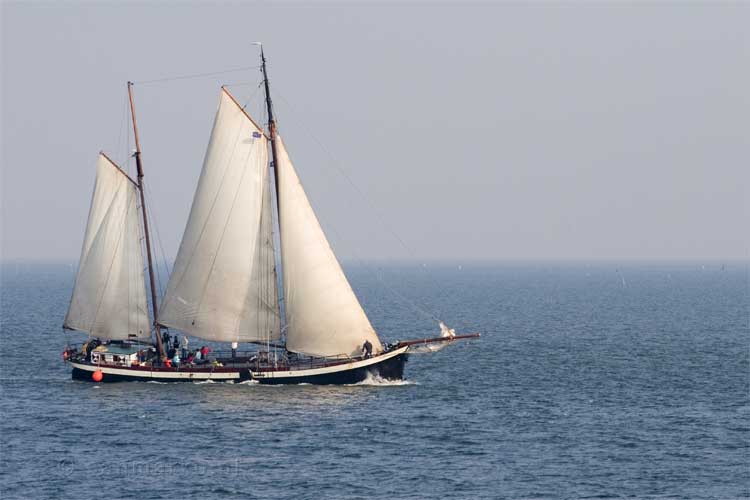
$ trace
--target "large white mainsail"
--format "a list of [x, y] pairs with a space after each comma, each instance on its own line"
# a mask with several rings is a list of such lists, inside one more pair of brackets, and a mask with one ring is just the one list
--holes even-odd
[[103, 339], [122, 340], [130, 338], [150, 338], [150, 328], [138, 216], [138, 191], [133, 181], [103, 154], [99, 155], [97, 166], [97, 175], [77, 275], [69, 308], [64, 323], [65, 328], [83, 331]]
[[187, 224], [159, 313], [158, 323], [204, 339], [226, 342], [262, 341], [280, 338], [280, 331], [272, 229], [271, 196], [269, 179], [267, 138], [226, 90], [222, 89], [219, 105], [200, 177]]
[[286, 318], [287, 322], [286, 345], [288, 350], [317, 356], [360, 355], [364, 341], [370, 341], [375, 353], [382, 351], [382, 345], [345, 276], [327, 240], [308, 199], [281, 139], [278, 135], [277, 141], [281, 247]]

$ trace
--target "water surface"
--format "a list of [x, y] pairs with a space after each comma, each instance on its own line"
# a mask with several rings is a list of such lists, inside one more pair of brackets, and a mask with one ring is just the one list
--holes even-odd
[[572, 264], [484, 264], [476, 265], [390, 266], [379, 270], [349, 269], [352, 282], [376, 328], [386, 341], [436, 335], [438, 327], [404, 299], [425, 304], [461, 332], [483, 332], [482, 340], [456, 345], [435, 354], [413, 356], [406, 368], [408, 383], [340, 387], [133, 383], [102, 385], [74, 382], [59, 356], [67, 336], [60, 329], [74, 279], [69, 264], [5, 264], [2, 269], [2, 454], [0, 458], [0, 497], [5, 498], [478, 498], [748, 498], [750, 431], [748, 300], [747, 265], [734, 263]]

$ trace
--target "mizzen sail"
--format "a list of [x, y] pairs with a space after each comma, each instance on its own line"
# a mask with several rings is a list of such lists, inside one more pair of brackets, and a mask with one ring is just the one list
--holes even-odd
[[364, 341], [370, 341], [375, 353], [382, 351], [382, 345], [345, 276], [328, 242], [308, 199], [281, 139], [276, 136], [278, 163], [281, 249], [286, 318], [287, 322], [286, 345], [289, 351], [319, 356], [350, 355], [360, 355]]
[[219, 105], [200, 177], [187, 224], [159, 313], [158, 322], [162, 325], [178, 329], [203, 339], [227, 342], [264, 341], [280, 338], [280, 331], [272, 227], [272, 210], [268, 163], [267, 140], [263, 133], [226, 90], [222, 89]]
[[150, 324], [146, 294], [143, 259], [138, 213], [138, 191], [132, 180], [104, 155], [98, 157], [96, 180], [77, 275], [71, 300], [64, 324], [65, 328], [83, 331], [102, 339], [123, 340], [130, 338], [150, 338]]

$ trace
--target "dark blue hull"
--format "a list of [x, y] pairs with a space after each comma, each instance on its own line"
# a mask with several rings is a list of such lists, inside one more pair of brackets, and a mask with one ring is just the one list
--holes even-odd
[[[223, 375], [231, 378], [217, 378], [215, 371], [210, 378], [216, 382], [227, 381], [237, 382], [252, 380], [262, 384], [273, 385], [313, 384], [318, 385], [338, 385], [353, 384], [361, 382], [372, 376], [390, 380], [403, 380], [405, 363], [409, 357], [406, 352], [367, 366], [340, 370], [327, 373], [295, 377], [253, 377], [253, 373], [248, 368], [226, 369], [221, 370]], [[158, 372], [149, 370], [127, 369], [109, 370], [105, 367], [101, 367], [103, 371], [101, 383], [137, 381], [180, 382], [196, 382], [204, 380], [211, 371], [203, 371], [194, 370], [194, 375], [190, 376], [191, 370], [164, 371], [164, 376], [159, 376]], [[89, 370], [78, 368], [74, 366], [72, 372], [72, 379], [92, 382], [92, 370], [97, 369], [92, 366]], [[119, 373], [110, 373], [115, 370]]]
[[370, 366], [317, 375], [295, 377], [273, 378], [259, 378], [254, 380], [262, 384], [275, 385], [309, 384], [318, 385], [338, 385], [355, 384], [364, 381], [369, 377], [377, 377], [389, 380], [402, 380], [403, 378], [405, 364], [408, 359], [408, 354], [404, 353]]

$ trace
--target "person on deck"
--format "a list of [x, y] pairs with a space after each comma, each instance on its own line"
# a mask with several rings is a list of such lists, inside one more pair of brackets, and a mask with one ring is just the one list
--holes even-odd
[[207, 361], [208, 359], [208, 355], [210, 351], [210, 348], [206, 346], [202, 346], [200, 351], [203, 359]]
[[193, 360], [195, 363], [196, 364], [200, 364], [202, 360], [202, 355], [200, 349], [197, 349], [193, 354]]
[[367, 359], [371, 358], [372, 354], [372, 345], [370, 341], [368, 340], [367, 339], [363, 345], [363, 359]]
[[176, 351], [175, 353], [171, 361], [172, 361], [172, 366], [176, 368], [179, 368], [180, 362], [181, 361], [179, 356]]

